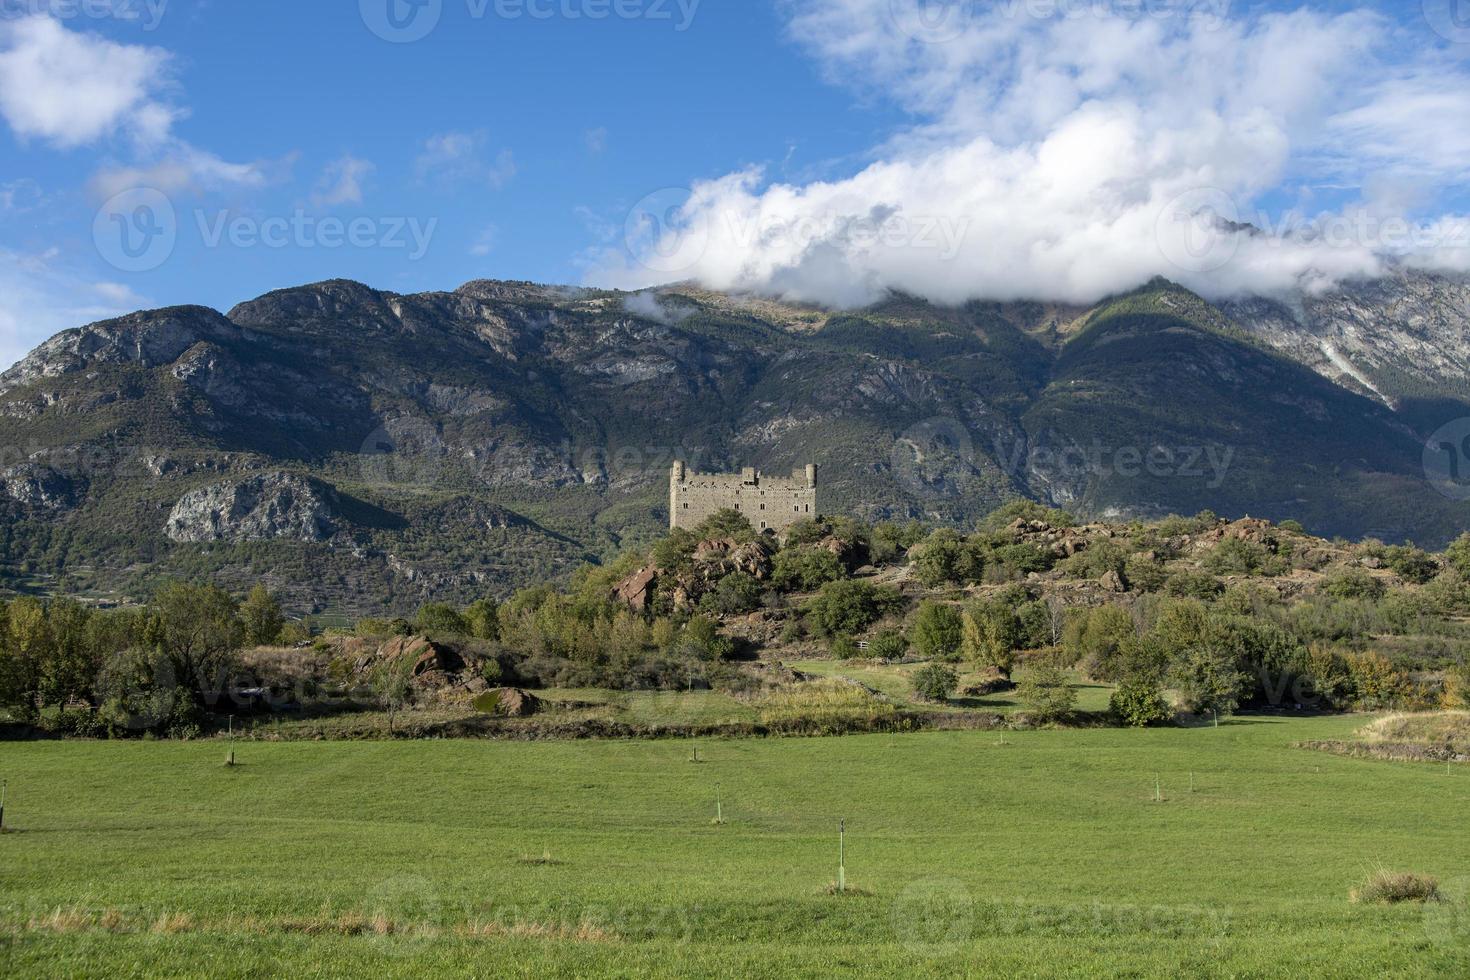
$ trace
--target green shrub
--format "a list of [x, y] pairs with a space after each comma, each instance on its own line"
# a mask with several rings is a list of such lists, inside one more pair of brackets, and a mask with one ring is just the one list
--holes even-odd
[[704, 595], [700, 602], [701, 612], [713, 615], [742, 615], [759, 608], [764, 590], [760, 582], [752, 576], [743, 572], [734, 572], [723, 577], [712, 590]]
[[415, 617], [414, 628], [419, 633], [432, 636], [470, 635], [470, 627], [462, 615], [452, 606], [440, 603], [433, 603], [423, 606]]
[[1361, 568], [1351, 568], [1343, 571], [1325, 581], [1322, 587], [1323, 592], [1336, 598], [1376, 600], [1382, 598], [1386, 591], [1386, 586], [1379, 580]]
[[1123, 683], [1110, 697], [1110, 712], [1121, 724], [1131, 727], [1144, 727], [1169, 721], [1172, 717], [1169, 706], [1156, 685], [1145, 680], [1130, 680]]
[[843, 579], [847, 573], [838, 556], [828, 549], [813, 547], [786, 548], [777, 554], [773, 562], [772, 583], [782, 591], [808, 592], [817, 590], [825, 584]]
[[1168, 577], [1165, 565], [1155, 557], [1147, 553], [1136, 553], [1129, 556], [1123, 569], [1123, 578], [1133, 590], [1145, 593], [1153, 593], [1162, 590]]
[[845, 580], [827, 583], [807, 607], [808, 620], [817, 634], [823, 636], [861, 633], [886, 615], [900, 610], [903, 604], [902, 596], [894, 590], [861, 581]]
[[1164, 587], [1164, 593], [1172, 597], [1183, 597], [1194, 598], [1208, 601], [1214, 599], [1224, 591], [1224, 587], [1214, 576], [1204, 572], [1181, 571], [1168, 578]]
[[958, 677], [954, 670], [942, 664], [932, 663], [921, 667], [911, 676], [914, 693], [923, 700], [934, 702], [945, 702], [952, 696], [958, 684]]
[[836, 636], [830, 643], [830, 652], [833, 657], [840, 660], [850, 660], [860, 655], [860, 651], [856, 642], [850, 636]]

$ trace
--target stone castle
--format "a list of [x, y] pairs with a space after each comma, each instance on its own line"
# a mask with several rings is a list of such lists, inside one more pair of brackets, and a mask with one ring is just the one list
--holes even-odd
[[689, 470], [681, 460], [673, 464], [670, 483], [670, 527], [691, 529], [719, 510], [732, 509], [741, 512], [757, 530], [779, 531], [802, 519], [813, 518], [819, 514], [817, 468], [814, 464], [797, 470], [789, 477], [770, 477], [753, 468], [747, 468], [738, 474], [701, 474]]

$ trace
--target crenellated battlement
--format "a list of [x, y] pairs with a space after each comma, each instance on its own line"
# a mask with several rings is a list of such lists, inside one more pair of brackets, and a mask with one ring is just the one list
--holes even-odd
[[739, 473], [699, 473], [688, 469], [681, 460], [673, 464], [670, 480], [670, 528], [692, 528], [719, 510], [732, 509], [744, 514], [757, 530], [778, 531], [800, 520], [818, 516], [818, 468], [812, 463], [786, 476], [767, 475], [755, 468], [746, 468]]

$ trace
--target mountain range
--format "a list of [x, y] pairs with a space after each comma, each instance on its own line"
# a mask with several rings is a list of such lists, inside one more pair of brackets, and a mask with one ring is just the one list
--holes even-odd
[[667, 471], [676, 457], [703, 471], [753, 465], [776, 473], [817, 462], [826, 509], [875, 520], [916, 518], [962, 524], [1019, 495], [1110, 520], [1213, 509], [1223, 515], [1297, 519], [1315, 533], [1442, 544], [1470, 525], [1470, 486], [1425, 477], [1432, 453], [1469, 455], [1470, 371], [1470, 280], [1409, 271], [1317, 295], [1210, 302], [1165, 280], [1091, 306], [977, 302], [951, 309], [899, 294], [864, 310], [835, 311], [678, 285], [636, 293], [477, 280], [454, 291], [401, 295], [339, 280], [273, 292], [223, 313], [199, 306], [141, 312], [57, 334], [0, 376], [0, 572], [8, 589], [116, 599], [139, 596], [159, 578], [209, 576], [238, 587], [265, 580], [299, 613], [356, 615], [509, 592], [654, 538], [665, 525]]

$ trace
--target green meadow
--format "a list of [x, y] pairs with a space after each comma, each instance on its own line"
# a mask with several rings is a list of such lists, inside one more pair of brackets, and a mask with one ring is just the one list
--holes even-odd
[[[699, 741], [665, 741], [520, 743], [491, 741], [239, 742], [231, 769], [225, 742], [41, 742], [0, 744], [0, 776], [10, 781], [0, 856], [0, 973], [6, 976], [563, 975], [958, 976], [1467, 976], [1470, 967], [1470, 769], [1353, 759], [1293, 747], [1299, 740], [1345, 738], [1364, 718], [1236, 718], [1216, 728], [927, 733], [839, 738]], [[1436, 875], [1446, 902], [1381, 906], [1351, 904], [1348, 891], [1379, 867]], [[846, 893], [835, 895], [841, 821], [846, 820]]]

